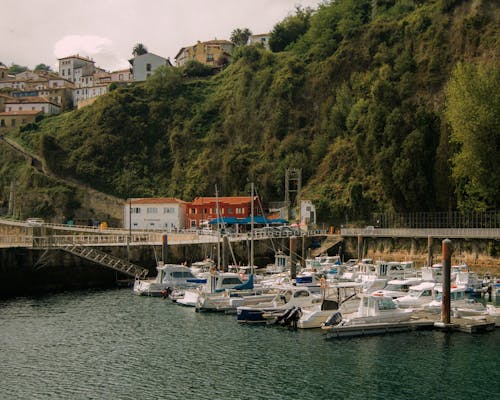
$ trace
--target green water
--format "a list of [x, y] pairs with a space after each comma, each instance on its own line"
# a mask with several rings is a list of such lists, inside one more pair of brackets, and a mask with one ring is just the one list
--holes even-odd
[[500, 389], [500, 330], [482, 335], [455, 334], [449, 335], [439, 332], [422, 332], [373, 337], [326, 341], [320, 331], [297, 331], [269, 326], [247, 326], [237, 324], [235, 315], [201, 314], [161, 299], [134, 296], [129, 289], [100, 291], [83, 291], [0, 301], [0, 399], [493, 399], [498, 398]]

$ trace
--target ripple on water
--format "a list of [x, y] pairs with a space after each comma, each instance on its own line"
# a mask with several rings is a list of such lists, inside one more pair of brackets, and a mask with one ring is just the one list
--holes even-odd
[[236, 324], [234, 315], [201, 314], [156, 298], [145, 298], [132, 295], [129, 290], [113, 290], [66, 293], [38, 298], [22, 298], [0, 303], [0, 349], [0, 399], [105, 399], [109, 398], [126, 399], [151, 398], [174, 399], [327, 399], [438, 398], [438, 390], [458, 390], [464, 398], [474, 398], [481, 386], [481, 398], [495, 398], [495, 385], [484, 382], [499, 382], [497, 365], [499, 357], [498, 333], [476, 336], [458, 334], [450, 336], [437, 332], [425, 332], [334, 341], [326, 341], [320, 331], [296, 331], [267, 326], [249, 326]]

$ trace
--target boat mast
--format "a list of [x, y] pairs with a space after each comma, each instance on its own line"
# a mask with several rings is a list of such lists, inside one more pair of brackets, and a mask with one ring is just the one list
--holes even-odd
[[220, 216], [219, 209], [218, 192], [217, 185], [215, 185], [216, 203], [217, 226], [217, 269], [220, 270], [221, 245], [220, 244], [220, 229], [219, 214]]
[[253, 274], [254, 264], [254, 184], [252, 181], [251, 186], [251, 239], [250, 262], [251, 274]]

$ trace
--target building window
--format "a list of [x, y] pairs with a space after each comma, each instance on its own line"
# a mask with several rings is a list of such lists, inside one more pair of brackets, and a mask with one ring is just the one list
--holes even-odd
[[149, 64], [146, 64], [146, 71], [151, 71], [151, 64], [147, 63]]
[[119, 80], [122, 81], [123, 79], [123, 74], [119, 74]]
[[175, 213], [175, 211], [174, 207], [164, 207], [163, 211], [167, 214], [171, 214]]
[[16, 125], [16, 121], [17, 120], [13, 119], [11, 121], [11, 127], [15, 127]]
[[233, 209], [234, 208], [228, 208], [227, 212], [228, 210], [228, 214], [232, 214], [234, 212]]
[[244, 212], [244, 208], [236, 208], [236, 214], [243, 214]]
[[159, 211], [158, 210], [157, 208], [149, 207], [147, 209], [147, 214], [155, 214]]
[[132, 207], [131, 212], [134, 214], [140, 214], [141, 209], [137, 207]]
[[206, 60], [208, 64], [208, 62], [213, 62], [214, 60], [214, 55], [212, 54], [207, 54]]
[[190, 210], [190, 214], [196, 214], [196, 209], [195, 208], [191, 208]]
[[5, 127], [6, 125], [5, 124], [5, 120], [3, 119], [1, 120], [0, 121], [0, 125], [1, 127]]

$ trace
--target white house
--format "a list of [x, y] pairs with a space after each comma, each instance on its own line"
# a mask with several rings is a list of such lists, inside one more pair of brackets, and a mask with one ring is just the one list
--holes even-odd
[[251, 35], [248, 39], [247, 45], [258, 44], [262, 44], [264, 48], [268, 50], [270, 49], [269, 45], [270, 33], [267, 33], [263, 34], [259, 34]]
[[170, 231], [184, 228], [186, 202], [175, 198], [133, 198], [127, 200], [124, 209], [124, 227], [129, 229], [131, 220], [132, 229], [154, 229]]
[[87, 76], [92, 75], [95, 69], [95, 62], [89, 58], [83, 57], [79, 55], [74, 55], [59, 59], [59, 75], [65, 79], [77, 83], [82, 76]]
[[315, 225], [316, 223], [316, 212], [315, 207], [311, 201], [309, 200], [301, 200], [300, 203], [300, 224], [303, 225]]
[[36, 97], [24, 97], [14, 98], [5, 101], [5, 112], [36, 111], [51, 115], [60, 113], [61, 109], [60, 105], [50, 101], [46, 98], [40, 97], [34, 96]]
[[130, 64], [132, 65], [132, 69], [134, 81], [145, 81], [147, 77], [151, 76], [154, 70], [160, 66], [164, 65], [168, 66], [172, 66], [170, 60], [154, 54], [152, 53], [148, 53], [141, 55], [137, 56], [129, 60]]

